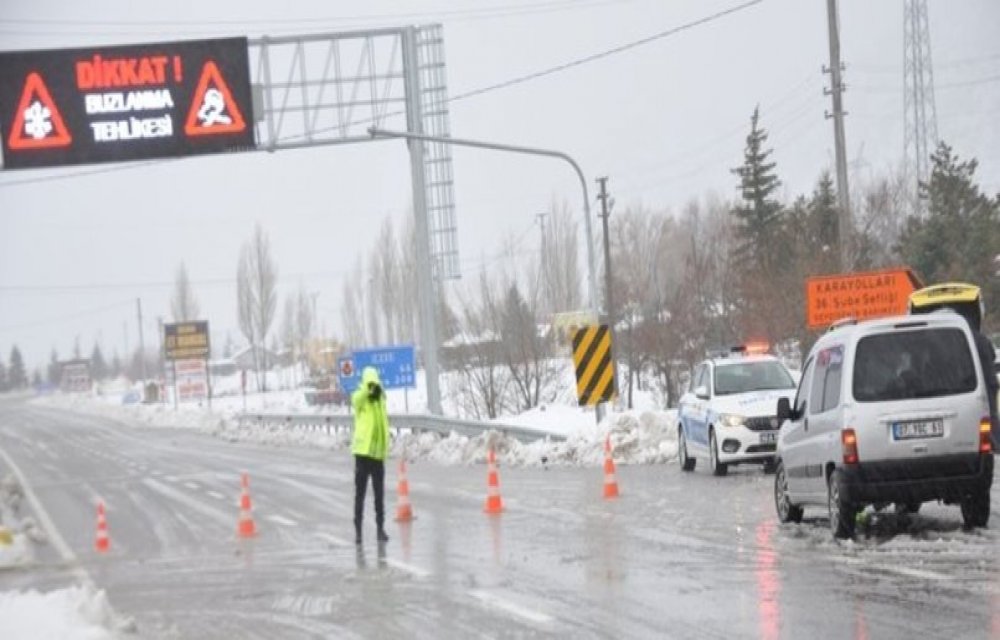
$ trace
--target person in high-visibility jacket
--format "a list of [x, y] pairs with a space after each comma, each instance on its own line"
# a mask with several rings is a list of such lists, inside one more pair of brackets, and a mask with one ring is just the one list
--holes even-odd
[[355, 459], [355, 488], [354, 521], [357, 545], [362, 543], [362, 526], [365, 496], [369, 477], [373, 486], [378, 542], [386, 542], [388, 537], [384, 529], [384, 463], [389, 449], [389, 425], [385, 393], [375, 367], [364, 367], [361, 383], [352, 395], [352, 404], [355, 415], [352, 443], [352, 453]]

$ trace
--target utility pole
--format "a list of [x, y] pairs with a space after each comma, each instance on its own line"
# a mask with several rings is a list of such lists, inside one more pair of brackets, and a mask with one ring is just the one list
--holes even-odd
[[[597, 179], [600, 189], [598, 196], [602, 209], [601, 215], [603, 228], [603, 240], [605, 275], [605, 301], [604, 310], [611, 340], [611, 362], [613, 373], [615, 392], [619, 388], [618, 383], [617, 362], [615, 356], [615, 311], [612, 290], [612, 276], [609, 231], [609, 219], [613, 202], [607, 191], [607, 177], [601, 177]], [[599, 422], [603, 417], [603, 412], [599, 406]]]
[[[141, 303], [141, 299], [137, 298], [137, 305], [138, 323], [140, 356], [141, 370], [143, 381], [143, 386], [145, 387], [147, 376], [144, 345], [143, 330], [143, 324]], [[145, 389], [142, 394], [145, 395]]]
[[826, 113], [827, 119], [833, 118], [834, 124], [836, 169], [839, 208], [838, 235], [841, 269], [846, 270], [850, 268], [850, 259], [849, 242], [851, 237], [852, 221], [849, 194], [844, 123], [843, 119], [846, 114], [843, 110], [842, 95], [845, 89], [841, 75], [843, 69], [840, 53], [838, 0], [827, 0], [829, 37], [830, 62], [829, 67], [824, 67], [823, 71], [831, 75], [831, 87], [823, 90], [825, 94], [832, 96], [833, 113]]

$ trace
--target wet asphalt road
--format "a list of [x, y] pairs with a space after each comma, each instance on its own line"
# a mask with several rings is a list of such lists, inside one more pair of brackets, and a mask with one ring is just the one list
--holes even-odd
[[[891, 516], [876, 518], [854, 542], [833, 542], [822, 511], [807, 512], [803, 525], [778, 525], [771, 498], [773, 478], [754, 467], [735, 469], [728, 478], [713, 478], [703, 469], [683, 475], [675, 464], [618, 468], [622, 498], [611, 502], [600, 499], [603, 477], [599, 468], [499, 469], [505, 514], [489, 517], [482, 512], [486, 493], [486, 466], [443, 467], [419, 461], [409, 467], [415, 522], [404, 526], [389, 522], [390, 543], [376, 546], [370, 503], [364, 545], [356, 550], [352, 540], [352, 462], [345, 452], [232, 443], [191, 431], [139, 428], [19, 402], [0, 402], [0, 447], [18, 466], [74, 556], [63, 560], [52, 544], [38, 547], [34, 566], [0, 573], [0, 590], [61, 587], [75, 582], [82, 570], [106, 592], [115, 611], [134, 620], [138, 636], [156, 638], [547, 637], [666, 638], [1000, 638], [1000, 516], [987, 531], [962, 532], [958, 508], [929, 505], [908, 525]], [[241, 471], [249, 472], [258, 537], [246, 541], [236, 537]], [[93, 551], [97, 499], [107, 501], [112, 551], [103, 557]], [[393, 463], [387, 475], [387, 511], [394, 514], [396, 471]], [[1000, 487], [994, 484], [992, 511], [1000, 515]], [[0, 476], [10, 472], [0, 456]]]

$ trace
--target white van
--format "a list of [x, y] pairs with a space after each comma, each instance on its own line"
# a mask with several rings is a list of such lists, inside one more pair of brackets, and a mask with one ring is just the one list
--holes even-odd
[[857, 513], [868, 505], [884, 506], [895, 502], [897, 509], [915, 512], [924, 501], [938, 500], [960, 505], [966, 527], [985, 527], [988, 523], [994, 460], [991, 451], [989, 415], [986, 390], [971, 330], [963, 317], [947, 311], [928, 315], [892, 317], [855, 323], [848, 320], [832, 327], [811, 349], [793, 402], [778, 400], [777, 416], [781, 424], [776, 452], [775, 499], [777, 514], [781, 522], [800, 521], [805, 505], [827, 505], [834, 536], [852, 537]]

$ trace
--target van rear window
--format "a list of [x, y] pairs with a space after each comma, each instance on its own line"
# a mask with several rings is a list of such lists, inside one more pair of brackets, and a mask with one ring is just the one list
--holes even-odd
[[881, 334], [862, 338], [857, 344], [854, 367], [853, 396], [857, 402], [887, 401], [914, 398], [929, 398], [973, 392], [977, 385], [976, 371], [965, 333], [956, 328], [937, 328]]

